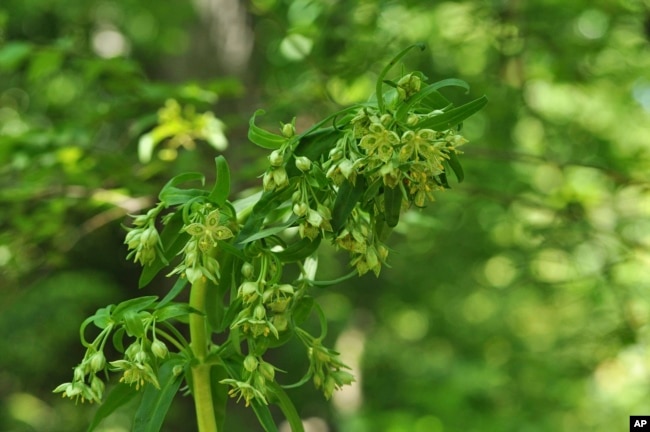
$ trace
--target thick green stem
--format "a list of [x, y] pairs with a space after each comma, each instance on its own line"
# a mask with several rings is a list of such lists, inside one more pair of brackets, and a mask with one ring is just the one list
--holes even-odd
[[210, 365], [204, 363], [207, 353], [208, 337], [205, 316], [205, 303], [207, 284], [205, 277], [199, 279], [192, 284], [190, 296], [190, 306], [202, 314], [196, 313], [190, 314], [189, 321], [190, 327], [191, 347], [197, 362], [192, 368], [193, 394], [195, 404], [198, 427], [198, 432], [218, 432], [214, 410], [211, 387], [210, 372]]

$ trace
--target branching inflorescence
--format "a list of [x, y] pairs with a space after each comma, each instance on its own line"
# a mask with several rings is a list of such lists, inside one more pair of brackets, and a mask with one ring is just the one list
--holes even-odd
[[[195, 400], [200, 431], [216, 430], [224, 419], [214, 411], [215, 404], [226, 402], [225, 393], [252, 406], [265, 429], [276, 431], [266, 405], [277, 402], [295, 431], [302, 428], [299, 417], [284, 389], [277, 381], [277, 368], [264, 359], [265, 353], [296, 337], [305, 346], [310, 368], [296, 386], [311, 380], [329, 398], [340, 387], [355, 381], [336, 352], [323, 345], [327, 327], [326, 318], [309, 293], [311, 286], [326, 284], [315, 279], [318, 246], [323, 239], [348, 252], [353, 275], [371, 272], [378, 276], [389, 255], [385, 241], [405, 209], [424, 206], [434, 199], [434, 192], [449, 187], [448, 174], [451, 169], [460, 182], [464, 176], [457, 156], [466, 140], [460, 133], [460, 123], [486, 105], [485, 96], [455, 108], [438, 90], [450, 86], [469, 88], [465, 82], [453, 78], [428, 85], [422, 72], [403, 74], [396, 82], [384, 80], [389, 70], [411, 47], [398, 55], [379, 75], [376, 94], [369, 102], [344, 109], [298, 135], [293, 122], [282, 125], [278, 135], [255, 126], [257, 111], [250, 121], [249, 140], [271, 151], [262, 189], [256, 196], [230, 202], [230, 173], [224, 157], [216, 157], [217, 179], [212, 190], [178, 187], [188, 182], [205, 180], [200, 173], [186, 173], [173, 178], [159, 193], [159, 204], [147, 213], [136, 217], [125, 238], [130, 258], [144, 266], [139, 286], [147, 285], [161, 270], [178, 280], [165, 298], [141, 297], [100, 309], [82, 325], [81, 338], [88, 351], [75, 370], [72, 381], [54, 389], [75, 400], [102, 401], [106, 371], [121, 373], [120, 384], [112, 392], [115, 408], [143, 387], [145, 395], [139, 413], [150, 426], [161, 424], [173, 396], [184, 378]], [[321, 334], [315, 337], [302, 327], [309, 315], [315, 311], [321, 324]], [[103, 350], [108, 339], [124, 357], [107, 362]], [[93, 342], [86, 342], [85, 331], [91, 323], [101, 330]], [[174, 300], [188, 284], [191, 290], [189, 304]], [[187, 324], [190, 330], [190, 342], [178, 328]], [[221, 345], [211, 341], [215, 334], [221, 334]], [[298, 272], [285, 272], [287, 266], [296, 266]], [[101, 411], [95, 424], [108, 413]], [[155, 405], [154, 413], [144, 411]]]

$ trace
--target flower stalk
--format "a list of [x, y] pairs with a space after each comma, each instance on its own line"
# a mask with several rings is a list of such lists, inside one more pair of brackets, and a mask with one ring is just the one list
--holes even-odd
[[193, 387], [193, 394], [199, 432], [218, 432], [216, 420], [214, 413], [210, 375], [210, 365], [205, 363], [208, 343], [205, 313], [205, 302], [207, 287], [207, 281], [206, 277], [199, 277], [192, 285], [190, 295], [190, 307], [198, 311], [189, 315], [190, 336], [191, 340], [190, 345], [196, 361], [191, 368]]

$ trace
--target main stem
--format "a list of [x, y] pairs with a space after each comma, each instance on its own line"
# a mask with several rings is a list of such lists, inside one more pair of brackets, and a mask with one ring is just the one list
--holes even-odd
[[197, 362], [192, 368], [193, 394], [196, 412], [198, 428], [198, 432], [218, 432], [214, 410], [211, 387], [210, 372], [210, 365], [205, 364], [205, 358], [207, 354], [207, 349], [208, 341], [205, 314], [205, 303], [207, 286], [207, 282], [206, 278], [202, 276], [199, 280], [195, 281], [192, 285], [190, 296], [190, 306], [200, 313], [190, 313], [189, 319], [191, 343], [192, 351]]

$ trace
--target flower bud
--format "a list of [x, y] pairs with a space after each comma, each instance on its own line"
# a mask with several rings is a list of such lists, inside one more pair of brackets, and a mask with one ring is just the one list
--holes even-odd
[[300, 202], [293, 205], [293, 213], [300, 217], [304, 216], [307, 212], [309, 209], [308, 205], [304, 202]]
[[105, 385], [102, 380], [95, 375], [93, 375], [93, 376], [90, 383], [90, 387], [92, 391], [97, 398], [97, 399], [101, 399], [105, 389]]
[[272, 322], [275, 327], [279, 333], [280, 332], [286, 330], [288, 326], [288, 321], [285, 313], [282, 314], [278, 314], [273, 317]]
[[277, 186], [278, 188], [282, 188], [288, 184], [288, 179], [286, 171], [284, 168], [278, 168], [272, 171], [273, 180]]
[[73, 375], [74, 379], [75, 382], [80, 381], [84, 381], [85, 376], [84, 369], [81, 364], [80, 366], [75, 367]]
[[274, 380], [275, 372], [275, 368], [269, 363], [265, 362], [261, 362], [259, 366], [260, 372], [263, 377], [268, 381], [272, 381]]
[[296, 131], [294, 125], [290, 123], [282, 125], [282, 135], [287, 138], [290, 138], [294, 136]]
[[319, 227], [323, 221], [323, 218], [320, 213], [313, 209], [309, 209], [307, 216], [307, 222], [314, 227]]
[[268, 157], [268, 158], [272, 167], [279, 167], [283, 164], [284, 160], [283, 154], [278, 150], [274, 150]]
[[252, 278], [254, 270], [254, 268], [252, 264], [248, 262], [245, 262], [242, 266], [241, 271], [244, 278], [248, 279]]
[[157, 339], [156, 339], [152, 342], [151, 346], [151, 350], [153, 354], [157, 357], [162, 359], [166, 357], [168, 353], [168, 349], [164, 342], [161, 341]]
[[254, 310], [254, 311], [253, 315], [256, 320], [262, 320], [266, 318], [266, 310], [264, 306], [262, 305], [257, 305]]
[[270, 191], [274, 190], [276, 186], [274, 180], [273, 181], [273, 176], [271, 171], [268, 171], [264, 174], [263, 179], [263, 187], [264, 191]]
[[144, 364], [148, 362], [148, 354], [143, 350], [141, 350], [135, 355], [134, 360], [137, 363]]
[[103, 352], [99, 351], [93, 354], [90, 358], [89, 362], [91, 371], [94, 373], [98, 372], [104, 369], [106, 362]]
[[243, 365], [245, 369], [249, 372], [253, 372], [257, 369], [259, 362], [256, 357], [252, 356], [253, 355], [248, 355], [244, 360]]
[[184, 371], [184, 367], [181, 365], [175, 365], [173, 368], [172, 372], [174, 376], [177, 376], [181, 375]]
[[408, 126], [414, 126], [419, 122], [419, 118], [416, 114], [412, 113], [410, 113], [407, 118], [407, 120], [406, 122]]
[[258, 294], [258, 283], [251, 281], [246, 281], [240, 285], [238, 292], [239, 295], [245, 303], [251, 303], [257, 298]]
[[295, 162], [297, 167], [300, 171], [304, 172], [308, 171], [311, 167], [311, 160], [304, 156], [300, 156], [298, 157], [297, 157]]
[[334, 148], [329, 151], [329, 158], [334, 161], [341, 159], [343, 157], [343, 153], [342, 150], [337, 147]]
[[142, 229], [133, 229], [129, 231], [125, 237], [125, 242], [123, 243], [127, 244], [129, 249], [133, 249], [137, 248], [140, 244], [140, 239], [142, 235]]

